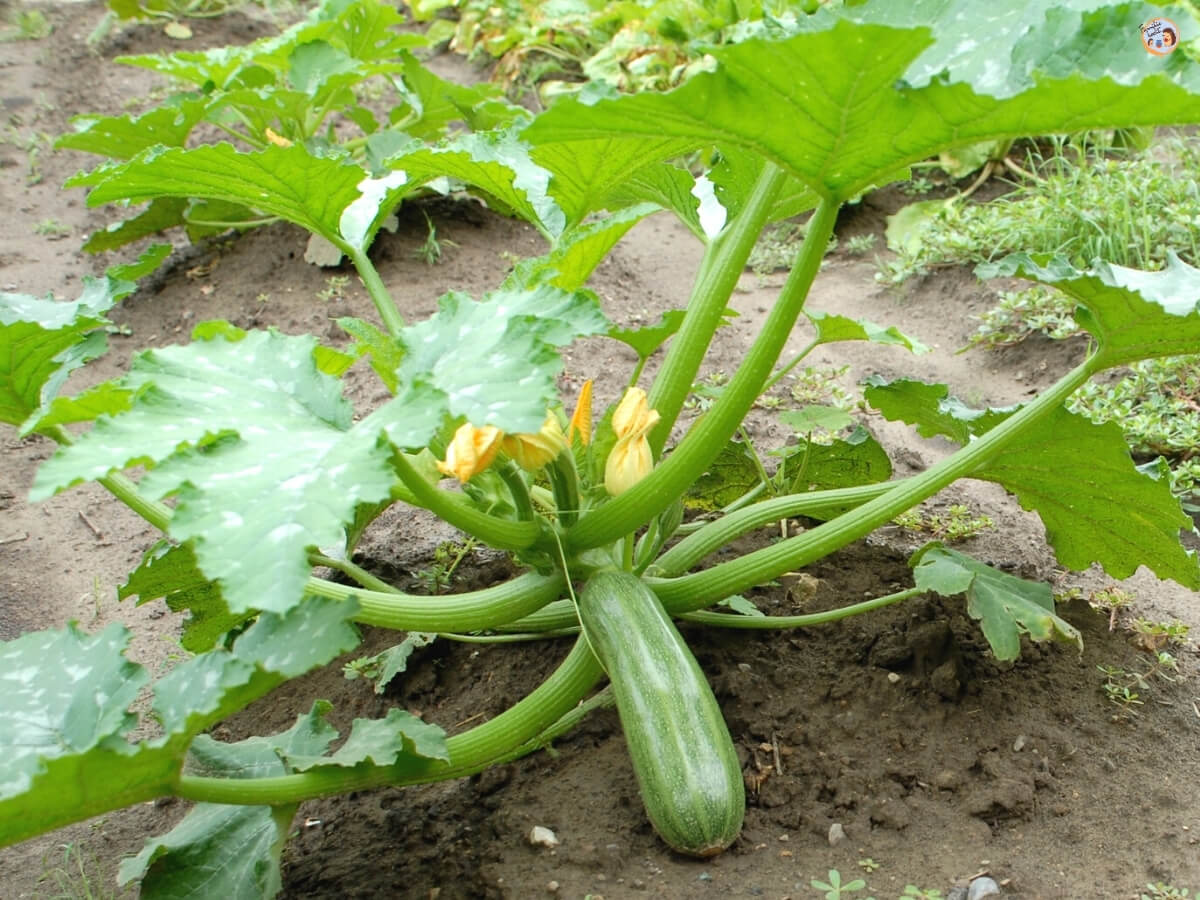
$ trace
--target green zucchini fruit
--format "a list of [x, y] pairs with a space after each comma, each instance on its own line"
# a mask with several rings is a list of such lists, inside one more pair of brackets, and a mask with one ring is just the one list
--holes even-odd
[[590, 647], [609, 676], [625, 738], [648, 817], [660, 837], [676, 851], [705, 858], [719, 853], [733, 842], [741, 830], [745, 809], [745, 793], [740, 763], [725, 722], [708, 683], [691, 652], [653, 592], [635, 574], [607, 568], [592, 575], [578, 599], [579, 617]]

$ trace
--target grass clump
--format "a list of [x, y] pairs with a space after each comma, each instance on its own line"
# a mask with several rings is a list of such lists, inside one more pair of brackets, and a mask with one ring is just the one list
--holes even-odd
[[1114, 157], [1056, 140], [1050, 156], [1031, 159], [1027, 165], [1037, 176], [1005, 195], [985, 204], [945, 202], [924, 222], [917, 239], [906, 240], [899, 250], [899, 259], [889, 264], [881, 279], [897, 283], [936, 266], [982, 262], [1018, 251], [1063, 254], [1077, 267], [1086, 268], [1097, 256], [1119, 265], [1148, 270], [1162, 269], [1169, 249], [1193, 265], [1200, 259], [1200, 141], [1178, 138], [1159, 143], [1144, 152]]

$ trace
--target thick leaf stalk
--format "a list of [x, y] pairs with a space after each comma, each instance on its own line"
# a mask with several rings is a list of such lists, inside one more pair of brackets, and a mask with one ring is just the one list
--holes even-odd
[[813, 214], [796, 263], [771, 312], [743, 362], [714, 406], [700, 418], [672, 453], [658, 465], [654, 471], [628, 491], [585, 516], [567, 534], [568, 549], [578, 551], [608, 543], [639, 528], [681, 496], [702, 475], [740, 425], [766, 382], [801, 312], [824, 255], [836, 220], [837, 204], [824, 200]]

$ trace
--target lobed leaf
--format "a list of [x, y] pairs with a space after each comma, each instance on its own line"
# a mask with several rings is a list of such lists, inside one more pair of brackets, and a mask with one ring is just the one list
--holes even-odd
[[1166, 268], [1155, 273], [1117, 266], [1098, 259], [1089, 271], [1080, 271], [1061, 257], [1012, 255], [1000, 261], [979, 266], [976, 271], [981, 278], [1017, 276], [1054, 286], [1079, 302], [1074, 316], [1079, 324], [1097, 339], [1099, 346], [1093, 360], [1096, 369], [1120, 365], [1143, 359], [1200, 352], [1200, 271], [1179, 259], [1169, 250]]
[[997, 659], [1011, 661], [1020, 655], [1020, 635], [1025, 634], [1035, 641], [1057, 640], [1075, 643], [1082, 651], [1082, 638], [1077, 629], [1057, 616], [1050, 586], [1043, 583], [1031, 582], [997, 570], [971, 557], [945, 547], [939, 542], [932, 542], [917, 552], [910, 561], [918, 588], [945, 596], [966, 593], [968, 614], [981, 623], [982, 630]]
[[593, 294], [582, 292], [569, 293], [545, 284], [525, 290], [501, 289], [476, 302], [463, 293], [451, 292], [440, 299], [438, 312], [428, 320], [405, 328], [399, 338], [407, 353], [397, 373], [401, 381], [411, 385], [425, 385], [439, 392], [451, 416], [463, 417], [476, 426], [493, 425], [512, 433], [535, 433], [540, 429], [548, 408], [554, 404], [557, 394], [554, 379], [562, 364], [555, 349], [581, 336], [603, 333], [609, 327]]
[[[109, 323], [104, 314], [117, 302], [134, 291], [136, 285], [113, 270], [103, 278], [84, 277], [84, 293], [74, 302], [64, 302], [11, 293], [0, 293], [0, 421], [19, 427], [22, 435], [37, 430], [68, 375], [88, 361], [106, 352], [108, 343], [102, 328]], [[147, 257], [158, 262], [165, 256], [160, 247], [148, 252]], [[130, 269], [133, 278], [140, 274], [140, 269]]]
[[326, 717], [332, 709], [332, 704], [325, 700], [316, 700], [307, 714], [301, 714], [291, 728], [273, 735], [252, 737], [233, 743], [222, 742], [204, 734], [198, 735], [189, 749], [187, 767], [189, 773], [230, 778], [263, 778], [289, 774], [289, 768], [284, 761], [287, 756], [318, 756], [327, 752], [330, 745], [338, 736], [337, 730], [327, 722]]
[[362, 245], [402, 193], [405, 185], [394, 177], [375, 180], [349, 159], [313, 155], [301, 145], [269, 146], [260, 152], [244, 153], [225, 142], [191, 148], [150, 148], [127, 162], [100, 167], [86, 176], [68, 180], [67, 186], [86, 183], [95, 185], [87, 197], [89, 205], [120, 201], [141, 202], [169, 197], [210, 199], [245, 205], [282, 218], [338, 244]]
[[127, 709], [149, 677], [143, 668], [124, 657], [131, 633], [115, 623], [93, 637], [83, 634], [72, 625], [61, 631], [32, 632], [0, 645], [0, 696], [6, 727], [0, 737], [0, 798], [12, 797], [28, 791], [35, 776], [46, 771], [45, 762], [65, 756], [80, 756], [115, 739], [118, 743], [136, 723], [136, 717]]
[[1012, 414], [1016, 407], [979, 410], [969, 407], [956, 398], [949, 396], [949, 388], [943, 384], [930, 384], [911, 379], [898, 379], [890, 382], [877, 374], [864, 379], [864, 400], [890, 421], [902, 421], [916, 426], [921, 437], [945, 436], [962, 445], [967, 443], [971, 437], [981, 435]]
[[[940, 76], [922, 84], [910, 68], [935, 43], [940, 27], [962, 11], [936, 3], [927, 28], [899, 28], [821, 17], [822, 30], [773, 41], [757, 39], [713, 50], [718, 70], [697, 75], [672, 93], [627, 96], [585, 104], [575, 99], [562, 99], [522, 133], [534, 145], [533, 158], [554, 173], [571, 173], [570, 191], [554, 183], [551, 190], [571, 216], [576, 209], [594, 208], [595, 185], [611, 186], [645, 165], [714, 144], [745, 148], [778, 164], [816, 192], [840, 203], [902, 175], [906, 166], [950, 147], [1004, 137], [1195, 121], [1200, 109], [1194, 66], [1185, 77], [1160, 71], [1147, 53], [1127, 78], [1106, 63], [1079, 72], [1067, 64], [1074, 57], [1063, 48], [1078, 46], [1080, 31], [1063, 30], [1061, 22], [1038, 32], [1047, 44], [1029, 57], [1035, 62], [1054, 57], [1058, 64], [1047, 69], [1030, 68], [1028, 84], [1017, 93], [989, 96], [990, 83], [955, 83]], [[1008, 59], [1007, 48], [989, 43], [988, 63]], [[1102, 21], [1104, 29], [1116, 29], [1126, 18], [1118, 9]], [[998, 65], [1030, 67], [1025, 58]]]
[[1023, 509], [1036, 511], [1045, 525], [1048, 540], [1061, 564], [1078, 572], [1097, 562], [1113, 578], [1127, 578], [1143, 565], [1162, 578], [1169, 578], [1189, 588], [1200, 588], [1200, 569], [1195, 552], [1188, 552], [1180, 542], [1181, 530], [1194, 531], [1192, 520], [1182, 510], [1166, 479], [1156, 479], [1136, 469], [1119, 425], [1112, 422], [1098, 425], [1061, 407], [1025, 431], [973, 476], [996, 482], [1015, 494]]
[[118, 875], [121, 884], [141, 878], [139, 896], [148, 900], [181, 900], [199, 897], [219, 897], [231, 900], [258, 900], [276, 896], [282, 885], [278, 859], [298, 804], [274, 808], [258, 806], [233, 806], [202, 803], [198, 805], [169, 833], [150, 840], [137, 856], [122, 861]]
[[[200, 569], [219, 584], [232, 613], [258, 609], [282, 612], [299, 601], [308, 572], [307, 553], [309, 547], [340, 547], [357, 505], [386, 499], [394, 478], [389, 467], [390, 449], [380, 443], [377, 423], [352, 425], [350, 406], [341, 395], [337, 381], [317, 370], [313, 357], [315, 339], [253, 331], [237, 342], [221, 338], [141, 353], [118, 385], [137, 394], [128, 412], [100, 419], [92, 430], [45, 462], [35, 480], [33, 495], [40, 498], [79, 481], [102, 477], [113, 469], [143, 463], [153, 466], [140, 484], [147, 495], [180, 497], [169, 531], [181, 543], [192, 539]], [[422, 443], [436, 427], [436, 417], [426, 421]]]
[[[1127, 578], [1142, 564], [1160, 576], [1190, 587], [1200, 587], [1200, 566], [1195, 555], [1180, 544], [1180, 532], [1194, 527], [1165, 480], [1158, 480], [1136, 469], [1121, 430], [1114, 422], [1098, 425], [1061, 407], [1029, 426], [969, 476], [999, 483], [1015, 495], [1024, 509], [1038, 512], [1060, 564], [1079, 571], [1097, 562], [1114, 578]], [[887, 418], [915, 424], [922, 436], [944, 435], [961, 444], [994, 428], [1014, 413], [1017, 408], [974, 410], [947, 396], [947, 387], [903, 380], [886, 384], [873, 377], [863, 396]]]
[[331, 756], [296, 753], [286, 753], [283, 758], [290, 767], [297, 771], [308, 771], [315, 768], [328, 766], [351, 767], [369, 761], [377, 765], [394, 765], [401, 757], [449, 761], [444, 732], [439, 726], [425, 722], [404, 710], [391, 708], [384, 719], [355, 719], [345, 743]]

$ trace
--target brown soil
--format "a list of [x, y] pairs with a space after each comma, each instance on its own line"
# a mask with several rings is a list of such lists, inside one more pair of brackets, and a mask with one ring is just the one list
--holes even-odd
[[[1153, 880], [1200, 888], [1200, 662], [1193, 644], [1178, 653], [1184, 679], [1143, 691], [1144, 705], [1127, 717], [1103, 695], [1098, 665], [1145, 668], [1148, 657], [1082, 601], [1062, 611], [1084, 634], [1085, 651], [1027, 646], [1017, 664], [997, 664], [959, 602], [924, 599], [823, 628], [767, 635], [684, 629], [724, 709], [751, 788], [744, 834], [729, 852], [703, 863], [667, 851], [647, 825], [614, 714], [598, 713], [548, 751], [468, 780], [313, 802], [302, 807], [285, 858], [285, 897], [585, 897], [821, 896], [809, 883], [832, 869], [867, 879], [874, 897], [897, 898], [908, 884], [945, 891], [982, 871], [1002, 882], [1005, 898], [1127, 898]], [[0, 97], [6, 118], [0, 165], [5, 215], [0, 221], [0, 289], [75, 297], [80, 276], [113, 263], [79, 253], [81, 240], [116, 214], [84, 207], [82, 191], [60, 191], [63, 178], [92, 161], [29, 141], [63, 132], [76, 112], [114, 111], [155, 85], [149, 75], [110, 63], [113, 56], [179, 47], [148, 26], [124, 29], [90, 54], [81, 41], [104, 10], [94, 2], [42, 7], [56, 28], [47, 40], [0, 44]], [[139, 635], [130, 654], [159, 672], [169, 665], [178, 624], [161, 604], [118, 605], [114, 591], [157, 534], [92, 485], [32, 507], [24, 500], [37, 465], [53, 450], [47, 440], [19, 440], [10, 429], [0, 439], [0, 639], [76, 620], [89, 630], [123, 620]], [[83, 377], [94, 382], [121, 373], [136, 350], [184, 340], [194, 322], [214, 318], [341, 341], [333, 317], [373, 314], [355, 278], [340, 299], [317, 299], [331, 274], [302, 263], [305, 235], [281, 224], [203, 248], [180, 246], [172, 262], [117, 311], [113, 351]], [[954, 269], [889, 293], [874, 284], [872, 263], [835, 252], [819, 280], [809, 306], [899, 325], [935, 349], [921, 357], [864, 343], [822, 348], [813, 363], [851, 366], [855, 380], [876, 373], [942, 380], [973, 404], [1022, 401], [1066, 369], [1083, 347], [1034, 341], [1003, 352], [957, 354], [994, 292]], [[565, 653], [565, 645], [473, 646], [440, 641], [417, 654], [407, 674], [382, 697], [340, 675], [340, 665], [297, 681], [219, 728], [228, 737], [284, 728], [318, 696], [334, 700], [338, 723], [401, 705], [454, 732], [501, 711], [536, 685]], [[451, 288], [479, 294], [499, 283], [509, 254], [535, 254], [540, 242], [532, 230], [464, 202], [426, 207], [447, 247], [444, 262], [431, 268], [413, 255], [426, 234], [422, 212], [406, 208], [397, 234], [383, 236], [372, 253], [409, 319], [421, 318]], [[127, 810], [0, 851], [0, 895], [14, 898], [59, 896], [53, 877], [69, 842], [85, 865], [69, 896], [113, 896], [115, 862], [183, 815], [184, 803], [163, 803]], [[592, 283], [615, 322], [639, 323], [684, 303], [700, 247], [668, 217], [658, 215], [635, 229], [598, 271]], [[823, 609], [911, 583], [905, 559], [924, 539], [891, 526], [810, 569], [816, 595], [800, 596], [779, 585], [753, 592], [752, 599], [768, 612]], [[1062, 573], [1046, 546], [1041, 524], [993, 486], [964, 482], [937, 499], [941, 506], [963, 501], [1000, 525], [967, 542], [964, 550], [1011, 571], [1087, 592], [1110, 582], [1101, 572]], [[454, 533], [408, 511], [390, 510], [360, 547], [367, 562], [405, 587], [417, 585], [435, 547]], [[732, 301], [741, 315], [721, 336], [707, 370], [732, 371], [756, 331], [781, 279], [747, 276]], [[612, 401], [631, 357], [615, 343], [593, 341], [569, 351], [561, 388], [569, 400], [585, 377], [596, 377], [598, 403]], [[1137, 595], [1136, 615], [1200, 626], [1197, 595], [1143, 572], [1124, 584]], [[944, 445], [872, 418], [900, 473], [918, 470], [947, 452]], [[233, 14], [196, 23], [190, 49], [242, 42], [272, 31], [271, 23]], [[876, 233], [904, 197], [884, 191], [843, 215], [840, 235]], [[506, 577], [505, 559], [476, 552], [453, 583], [457, 591]], [[779, 443], [787, 431], [763, 410], [750, 423], [756, 440]], [[363, 410], [383, 400], [382, 390], [362, 376], [352, 382], [351, 397]], [[556, 850], [534, 849], [526, 838], [533, 825], [549, 826], [563, 842]], [[61, 240], [37, 231], [51, 220], [66, 229]], [[395, 636], [368, 632], [368, 646], [385, 646]], [[766, 532], [746, 538], [745, 547], [773, 539]], [[831, 847], [834, 822], [847, 838]]]

